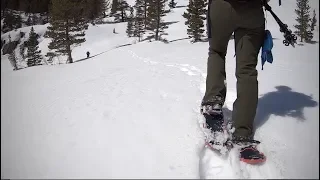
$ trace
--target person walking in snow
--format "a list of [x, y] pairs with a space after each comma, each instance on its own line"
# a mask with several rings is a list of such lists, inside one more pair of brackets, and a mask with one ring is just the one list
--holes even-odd
[[235, 42], [236, 62], [237, 93], [237, 98], [233, 105], [232, 119], [235, 130], [232, 135], [231, 142], [241, 146], [240, 156], [242, 161], [253, 163], [263, 162], [265, 159], [264, 155], [257, 150], [255, 145], [261, 142], [253, 140], [253, 126], [258, 100], [258, 89], [257, 72], [256, 68], [258, 59], [258, 54], [264, 40], [265, 30], [265, 21], [263, 9], [263, 2], [260, 0], [209, 0], [207, 19], [207, 24], [209, 40], [209, 55], [207, 65], [206, 90], [201, 103], [201, 112], [206, 120], [206, 128], [210, 129], [213, 138], [207, 141], [212, 148], [216, 148], [225, 142], [219, 142], [217, 137], [223, 130], [224, 116], [222, 110], [225, 100], [227, 91], [225, 81], [226, 81], [225, 58], [227, 52], [228, 42], [233, 33]]

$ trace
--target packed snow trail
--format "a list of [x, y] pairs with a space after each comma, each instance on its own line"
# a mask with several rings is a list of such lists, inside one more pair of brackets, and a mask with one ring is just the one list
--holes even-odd
[[[244, 179], [250, 178], [254, 179], [261, 178], [283, 178], [283, 175], [281, 173], [283, 170], [283, 165], [279, 165], [276, 159], [270, 159], [270, 161], [268, 157], [268, 162], [261, 165], [250, 165], [239, 161], [239, 150], [235, 148], [231, 150], [228, 155], [222, 157], [214, 152], [208, 148], [202, 148], [199, 154], [199, 172], [200, 178], [210, 179], [213, 178], [239, 178]], [[174, 67], [179, 70], [184, 72], [190, 76], [199, 76], [203, 79], [198, 83], [201, 84], [198, 89], [204, 91], [201, 87], [205, 86], [205, 74], [200, 70], [194, 66], [187, 64], [168, 63], [153, 61], [148, 58], [142, 57], [131, 51], [129, 51], [134, 58], [155, 66], [163, 66]], [[226, 105], [223, 111], [230, 111], [228, 106], [232, 107], [232, 105], [236, 97], [236, 92], [229, 91], [227, 97], [226, 101]], [[204, 120], [200, 114], [198, 114], [198, 126], [201, 126], [204, 122]], [[225, 112], [227, 121], [231, 119], [231, 112]], [[195, 108], [194, 112], [196, 113], [200, 109]], [[199, 102], [196, 103], [198, 106]], [[259, 145], [263, 147], [263, 145]], [[260, 148], [260, 150], [264, 150]]]

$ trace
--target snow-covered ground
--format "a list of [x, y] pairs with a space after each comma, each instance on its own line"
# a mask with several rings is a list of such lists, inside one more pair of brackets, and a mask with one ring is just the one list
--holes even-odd
[[[203, 135], [199, 123], [203, 121], [198, 109], [205, 90], [206, 70], [208, 43], [191, 43], [187, 40], [176, 40], [187, 37], [183, 14], [185, 7], [174, 9], [165, 20], [175, 22], [169, 26], [167, 39], [172, 42], [168, 44], [160, 42], [148, 42], [134, 43], [134, 39], [126, 37], [125, 31], [126, 23], [90, 26], [86, 34], [87, 41], [73, 51], [74, 59], [85, 58], [85, 52], [89, 50], [95, 57], [72, 64], [33, 67], [13, 72], [6, 55], [1, 58], [1, 178], [183, 178], [265, 178], [319, 178], [319, 44], [306, 44], [293, 48], [282, 45], [282, 35], [269, 12], [267, 16], [268, 27], [272, 32], [275, 44], [273, 50], [274, 64], [267, 63], [261, 71], [260, 57], [257, 68], [259, 72], [259, 104], [256, 120], [256, 139], [263, 142], [257, 147], [267, 155], [267, 161], [257, 167], [240, 162], [234, 149], [228, 157], [221, 157], [204, 147]], [[229, 44], [226, 64], [228, 89], [225, 110], [228, 118], [232, 109], [232, 104], [236, 97], [234, 43], [232, 39]], [[271, 1], [277, 15], [291, 27], [294, 23], [294, 14], [295, 2], [283, 2], [283, 6], [277, 7], [277, 1]], [[40, 47], [44, 52], [49, 39], [41, 39]], [[316, 8], [317, 15], [319, 0], [310, 0], [312, 8]], [[115, 46], [132, 43], [132, 45], [114, 49]], [[188, 0], [179, 0], [180, 5], [186, 5]], [[320, 37], [316, 30], [315, 41]], [[111, 33], [115, 27], [118, 34]]]

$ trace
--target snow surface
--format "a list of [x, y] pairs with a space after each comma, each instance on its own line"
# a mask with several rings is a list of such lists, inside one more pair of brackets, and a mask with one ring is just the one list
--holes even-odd
[[[306, 44], [294, 48], [284, 46], [277, 25], [270, 14], [267, 15], [268, 28], [273, 34], [275, 44], [273, 50], [274, 64], [266, 63], [262, 72], [260, 58], [257, 68], [259, 72], [259, 105], [255, 122], [256, 128], [256, 139], [262, 142], [258, 147], [268, 158], [264, 164], [257, 166], [248, 165], [239, 161], [236, 149], [232, 150], [228, 157], [220, 157], [204, 146], [203, 136], [200, 126], [203, 119], [199, 113], [199, 106], [205, 90], [206, 70], [208, 43], [191, 43], [187, 40], [183, 40], [187, 35], [182, 14], [186, 7], [174, 9], [165, 19], [174, 23], [169, 26], [167, 39], [172, 43], [166, 44], [159, 42], [147, 42], [135, 43], [134, 38], [127, 38], [125, 32], [126, 23], [90, 26], [86, 34], [87, 41], [73, 50], [73, 58], [79, 60], [85, 57], [85, 52], [89, 50], [94, 57], [71, 64], [32, 67], [14, 72], [5, 54], [1, 58], [1, 178], [165, 178], [201, 178], [205, 179], [232, 178], [264, 178], [319, 178], [319, 57], [318, 30], [315, 35], [316, 44]], [[230, 118], [232, 104], [236, 97], [236, 88], [234, 48], [234, 41], [230, 40], [226, 62], [228, 91], [225, 107], [226, 117]], [[271, 1], [275, 12], [290, 28], [294, 23], [294, 13], [295, 1], [283, 2], [283, 6], [277, 7], [277, 1]], [[48, 39], [43, 38], [39, 45], [44, 54], [47, 47]], [[318, 12], [319, 0], [310, 0], [311, 6]], [[186, 5], [188, 0], [180, 0], [177, 5]], [[43, 32], [43, 28], [36, 28], [36, 32]], [[114, 48], [129, 43], [133, 45]], [[118, 35], [111, 32], [115, 27]]]

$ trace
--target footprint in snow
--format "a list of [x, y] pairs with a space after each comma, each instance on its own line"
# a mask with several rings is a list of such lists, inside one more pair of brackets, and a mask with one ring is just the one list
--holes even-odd
[[188, 75], [192, 76], [197, 75], [195, 73], [186, 68], [180, 68], [181, 71], [186, 72], [187, 72]]

